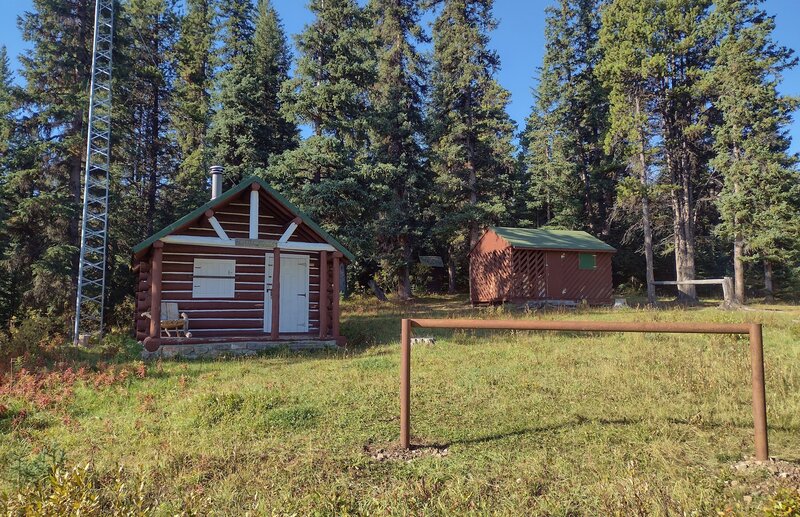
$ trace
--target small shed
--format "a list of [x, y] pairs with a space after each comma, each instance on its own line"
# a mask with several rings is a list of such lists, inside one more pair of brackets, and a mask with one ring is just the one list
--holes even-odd
[[470, 296], [472, 304], [509, 302], [520, 303], [531, 301], [559, 301], [586, 302], [592, 304], [611, 304], [612, 288], [611, 258], [616, 249], [583, 231], [577, 231], [500, 227], [490, 227], [469, 253], [470, 274]]
[[340, 266], [353, 260], [353, 255], [305, 214], [261, 179], [252, 176], [224, 193], [221, 189], [221, 169], [213, 170], [212, 199], [134, 247], [134, 270], [137, 275], [136, 336], [150, 353], [193, 356], [254, 351], [276, 345], [304, 347], [344, 343], [339, 331]]

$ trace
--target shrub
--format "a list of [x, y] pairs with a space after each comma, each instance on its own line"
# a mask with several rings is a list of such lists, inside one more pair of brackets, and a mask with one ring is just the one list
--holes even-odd
[[148, 515], [153, 512], [153, 507], [147, 503], [143, 482], [130, 479], [121, 468], [114, 473], [103, 475], [98, 472], [88, 463], [85, 467], [74, 467], [70, 468], [54, 467], [45, 478], [24, 488], [17, 493], [0, 498], [0, 502], [6, 509], [7, 515], [52, 515], [75, 516], [82, 515], [93, 516], [110, 515], [131, 516]]
[[800, 516], [800, 490], [794, 489], [789, 489], [785, 488], [778, 491], [771, 499], [768, 504], [764, 509], [765, 516], [770, 517], [795, 517]]

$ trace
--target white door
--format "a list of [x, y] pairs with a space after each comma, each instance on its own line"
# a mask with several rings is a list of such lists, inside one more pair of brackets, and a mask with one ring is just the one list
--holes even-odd
[[[279, 332], [284, 333], [303, 333], [308, 332], [309, 302], [309, 260], [308, 256], [285, 255], [281, 257], [280, 272], [280, 315]], [[270, 333], [272, 306], [271, 299], [272, 287], [273, 255], [269, 254], [266, 260], [264, 331]]]

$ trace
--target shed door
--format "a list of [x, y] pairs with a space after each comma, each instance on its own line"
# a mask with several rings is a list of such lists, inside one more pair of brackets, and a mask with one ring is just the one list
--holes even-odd
[[[279, 333], [308, 333], [309, 319], [309, 258], [305, 256], [282, 255], [280, 267], [280, 314]], [[271, 298], [272, 286], [272, 277], [274, 256], [270, 253], [266, 258], [265, 294], [264, 331], [271, 332], [271, 324], [272, 302]]]

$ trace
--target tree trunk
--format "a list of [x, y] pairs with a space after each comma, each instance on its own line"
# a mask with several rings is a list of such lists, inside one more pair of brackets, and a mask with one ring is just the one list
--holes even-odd
[[774, 295], [773, 272], [773, 268], [771, 262], [765, 259], [764, 263], [764, 300], [769, 303], [774, 302]]
[[744, 248], [744, 241], [740, 234], [737, 234], [734, 240], [733, 261], [734, 259], [734, 279], [735, 283], [734, 294], [734, 298], [738, 304], [744, 304], [745, 300], [745, 283], [744, 264], [742, 260]]
[[405, 301], [411, 299], [412, 295], [411, 288], [411, 284], [409, 271], [409, 267], [405, 264], [398, 273], [398, 280], [397, 291], [399, 299]]
[[452, 294], [456, 293], [456, 264], [452, 254], [451, 254], [448, 260], [448, 293]]
[[370, 279], [368, 283], [369, 286], [379, 301], [384, 302], [388, 301], [387, 297], [384, 291], [377, 283], [374, 279]]
[[[647, 187], [647, 162], [645, 154], [646, 136], [643, 128], [640, 128], [639, 156], [640, 174], [640, 181], [643, 190], [642, 197], [642, 219], [644, 238], [644, 244], [646, 263], [646, 279], [648, 304], [654, 307], [657, 303], [655, 291], [653, 245], [650, 208]], [[641, 115], [640, 100], [637, 96], [635, 102], [635, 106], [637, 118]]]

